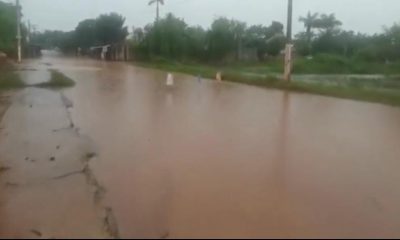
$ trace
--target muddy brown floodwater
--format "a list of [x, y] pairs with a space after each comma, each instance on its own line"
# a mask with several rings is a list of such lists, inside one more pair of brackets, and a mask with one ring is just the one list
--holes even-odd
[[91, 138], [95, 145], [97, 157], [91, 164], [97, 179], [106, 188], [105, 200], [113, 210], [121, 237], [172, 238], [184, 238], [215, 237], [219, 238], [302, 237], [400, 237], [400, 109], [382, 105], [304, 94], [290, 93], [231, 83], [219, 83], [184, 75], [176, 75], [174, 88], [165, 87], [166, 73], [137, 67], [124, 63], [106, 63], [83, 59], [49, 58], [43, 60], [75, 80], [77, 85], [63, 93], [74, 103], [71, 113], [72, 118], [81, 133]]

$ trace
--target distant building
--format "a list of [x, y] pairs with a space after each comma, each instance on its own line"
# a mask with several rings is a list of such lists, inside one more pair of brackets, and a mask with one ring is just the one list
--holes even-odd
[[42, 53], [41, 55], [42, 47], [40, 45], [34, 44], [28, 44], [24, 47], [23, 52], [23, 56], [26, 58], [37, 58], [41, 57]]
[[121, 43], [107, 45], [90, 47], [89, 52], [89, 56], [99, 59], [111, 61], [130, 61], [132, 56], [131, 51], [131, 47], [130, 49], [129, 44], [126, 40], [125, 42]]

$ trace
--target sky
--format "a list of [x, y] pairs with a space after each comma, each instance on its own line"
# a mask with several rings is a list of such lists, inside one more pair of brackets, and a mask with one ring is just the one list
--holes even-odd
[[[133, 26], [141, 27], [155, 20], [156, 6], [148, 6], [148, 0], [20, 0], [23, 8], [24, 21], [28, 20], [40, 30], [61, 30], [66, 31], [73, 30], [81, 20], [88, 18], [94, 18], [103, 13], [116, 12], [126, 17], [126, 24], [131, 30]], [[214, 19], [222, 16], [243, 21], [249, 25], [258, 24], [268, 25], [273, 21], [280, 21], [286, 25], [287, 0], [165, 0], [165, 5], [160, 8], [161, 17], [169, 12], [184, 20], [190, 25], [198, 25], [208, 28]], [[303, 25], [297, 20], [301, 16], [305, 16], [308, 11], [323, 13], [335, 13], [337, 18], [343, 22], [342, 29], [371, 34], [382, 31], [383, 26], [390, 26], [395, 22], [400, 22], [400, 0], [293, 0], [294, 4], [294, 32], [303, 31]]]

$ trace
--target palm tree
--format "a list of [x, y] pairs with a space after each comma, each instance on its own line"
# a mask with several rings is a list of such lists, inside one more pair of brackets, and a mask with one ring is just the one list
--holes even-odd
[[312, 29], [316, 27], [316, 23], [319, 15], [318, 13], [311, 14], [309, 11], [306, 17], [300, 17], [299, 20], [301, 22], [303, 22], [306, 29], [307, 43], [310, 48], [312, 36]]
[[159, 18], [159, 4], [165, 5], [164, 4], [164, 0], [150, 0], [149, 3], [149, 5], [151, 5], [155, 3], [156, 3], [157, 8], [156, 9], [157, 13], [156, 11], [156, 22], [158, 22]]
[[322, 14], [320, 18], [315, 21], [314, 26], [316, 28], [318, 28], [324, 30], [326, 34], [332, 33], [338, 27], [342, 25], [342, 22], [336, 19], [336, 17], [334, 13], [327, 15], [326, 14]]

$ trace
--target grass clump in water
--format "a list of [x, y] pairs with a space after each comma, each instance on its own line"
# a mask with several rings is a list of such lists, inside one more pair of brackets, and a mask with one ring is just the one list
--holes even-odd
[[58, 88], [71, 87], [75, 85], [75, 81], [68, 77], [62, 73], [56, 70], [50, 70], [51, 76], [50, 80], [47, 82], [42, 83], [35, 85], [39, 87], [50, 88]]

